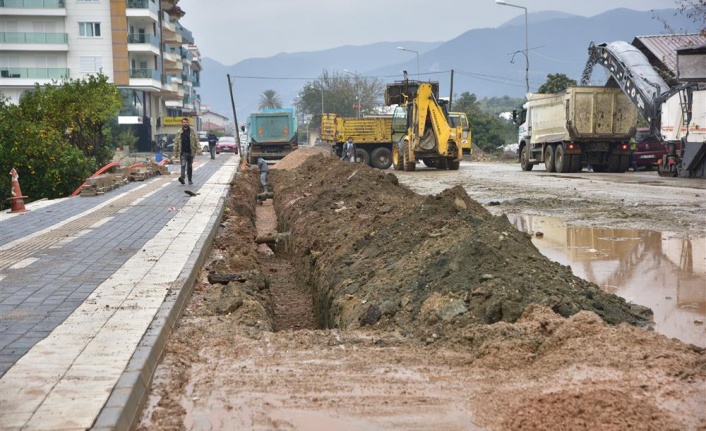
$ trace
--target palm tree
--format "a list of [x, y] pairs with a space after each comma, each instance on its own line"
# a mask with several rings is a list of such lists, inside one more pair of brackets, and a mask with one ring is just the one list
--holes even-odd
[[259, 109], [277, 108], [281, 108], [282, 104], [281, 100], [277, 94], [274, 90], [269, 89], [264, 91], [262, 95], [260, 96]]

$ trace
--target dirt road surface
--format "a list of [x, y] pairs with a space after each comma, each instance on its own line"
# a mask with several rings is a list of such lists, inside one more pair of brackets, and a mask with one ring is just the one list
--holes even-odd
[[[516, 164], [464, 162], [458, 172], [421, 169], [416, 172], [382, 172], [324, 157], [315, 149], [301, 149], [270, 171], [276, 198], [257, 205], [258, 173], [247, 172], [232, 184], [232, 194], [220, 231], [183, 318], [170, 338], [162, 364], [158, 368], [139, 429], [148, 430], [577, 430], [705, 430], [706, 422], [706, 354], [703, 348], [651, 331], [650, 312], [574, 275], [570, 267], [548, 260], [533, 244], [537, 237], [518, 231], [504, 215], [556, 217], [570, 226], [664, 232], [696, 239], [706, 236], [706, 184], [702, 181], [659, 178], [656, 173], [563, 175], [520, 171]], [[703, 250], [692, 254], [697, 271], [704, 266]]]

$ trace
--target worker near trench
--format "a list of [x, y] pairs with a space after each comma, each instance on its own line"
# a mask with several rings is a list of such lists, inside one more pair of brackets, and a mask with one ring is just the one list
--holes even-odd
[[264, 193], [269, 193], [267, 180], [268, 174], [268, 166], [266, 162], [263, 158], [258, 158], [257, 163], [258, 168], [260, 172], [260, 180], [263, 187]]

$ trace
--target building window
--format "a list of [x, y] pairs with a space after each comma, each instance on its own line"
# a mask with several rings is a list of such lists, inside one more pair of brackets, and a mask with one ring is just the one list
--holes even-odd
[[79, 22], [79, 33], [80, 37], [90, 37], [88, 38], [96, 37], [96, 38], [101, 36], [100, 27], [100, 22]]
[[96, 73], [101, 71], [102, 65], [102, 56], [80, 56], [80, 72], [85, 73]]

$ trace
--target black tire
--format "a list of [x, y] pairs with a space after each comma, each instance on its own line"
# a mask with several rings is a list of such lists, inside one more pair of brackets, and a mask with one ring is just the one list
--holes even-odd
[[358, 147], [355, 151], [355, 162], [358, 163], [366, 165], [370, 165], [370, 157], [369, 153], [365, 150]]
[[437, 170], [446, 170], [448, 167], [447, 159], [442, 157], [434, 160], [435, 164]]
[[620, 168], [621, 162], [621, 156], [619, 155], [612, 154], [607, 157], [606, 172], [612, 173], [616, 173], [621, 172], [619, 168]]
[[592, 168], [593, 172], [597, 172], [599, 173], [604, 172], [605, 168], [605, 166], [603, 165], [592, 165]]
[[573, 154], [575, 155], [571, 155], [571, 161], [570, 172], [579, 172], [582, 170], [581, 163], [581, 154]]
[[545, 170], [548, 172], [556, 172], [555, 161], [555, 149], [554, 145], [547, 145], [545, 151], [544, 158]]
[[253, 156], [249, 156], [248, 159], [248, 164], [254, 165], [257, 164], [257, 158]]
[[393, 146], [392, 157], [392, 163], [394, 170], [402, 171], [404, 167], [402, 149], [403, 142], [399, 142], [398, 144]]
[[619, 173], [623, 173], [627, 172], [630, 165], [630, 160], [629, 155], [621, 155], [618, 167], [618, 171]]
[[388, 148], [384, 147], [379, 147], [372, 151], [371, 156], [371, 163], [374, 168], [385, 170], [391, 166], [392, 162], [392, 153]]
[[529, 147], [530, 146], [526, 145], [522, 147], [520, 155], [520, 161], [521, 169], [524, 171], [530, 171], [533, 169], [534, 165], [528, 162], [530, 158], [529, 153]]
[[451, 170], [459, 170], [460, 166], [460, 161], [454, 160], [448, 160], [447, 163], [448, 169]]
[[437, 159], [427, 158], [423, 158], [422, 161], [425, 166], [431, 168], [437, 167], [436, 160]]
[[565, 154], [565, 149], [561, 144], [556, 147], [554, 158], [555, 160], [555, 168], [556, 172], [562, 173], [566, 173], [570, 172], [571, 160], [572, 156]]
[[402, 154], [403, 164], [404, 171], [415, 171], [416, 167], [416, 163], [414, 160], [410, 160], [409, 155], [407, 149], [408, 142], [404, 141], [401, 146], [400, 150]]

